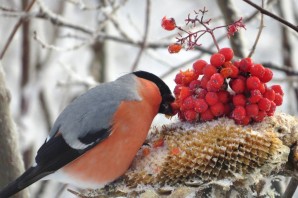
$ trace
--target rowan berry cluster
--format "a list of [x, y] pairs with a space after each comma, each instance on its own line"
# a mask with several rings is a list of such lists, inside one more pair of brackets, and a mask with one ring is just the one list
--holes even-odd
[[198, 60], [193, 63], [193, 68], [185, 71], [180, 71], [175, 78], [176, 85], [174, 92], [176, 99], [172, 105], [173, 109], [177, 112], [180, 119], [184, 121], [194, 122], [199, 121], [209, 121], [222, 116], [227, 116], [235, 120], [236, 123], [244, 125], [254, 122], [261, 122], [267, 116], [271, 116], [274, 114], [276, 107], [281, 105], [283, 101], [283, 91], [279, 84], [269, 87], [265, 84], [272, 79], [273, 75], [272, 71], [260, 64], [254, 63], [251, 58], [244, 58], [238, 61], [232, 61], [234, 53], [232, 49], [228, 48], [221, 48], [219, 52], [212, 55], [209, 63], [203, 60]]

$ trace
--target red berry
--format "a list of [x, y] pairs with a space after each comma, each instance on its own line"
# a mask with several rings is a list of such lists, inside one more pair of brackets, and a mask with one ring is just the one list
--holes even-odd
[[275, 97], [274, 104], [275, 102], [276, 106], [280, 106], [283, 102], [283, 96], [279, 94], [276, 94]]
[[233, 65], [234, 64], [230, 61], [226, 61], [223, 65], [224, 68], [227, 68]]
[[234, 79], [230, 81], [230, 86], [232, 90], [236, 93], [243, 93], [245, 89], [245, 81], [243, 79], [239, 78], [235, 79]]
[[234, 53], [232, 49], [230, 48], [223, 48], [219, 50], [219, 53], [224, 55], [225, 59], [225, 61], [229, 61], [232, 60], [232, 59], [234, 55]]
[[284, 94], [283, 91], [280, 85], [274, 85], [270, 87], [275, 91], [275, 93], [282, 95], [281, 96], [285, 95]]
[[179, 96], [181, 89], [182, 85], [178, 84], [179, 85], [176, 85], [173, 92], [176, 97]]
[[261, 92], [257, 89], [253, 90], [251, 90], [250, 93], [250, 97], [248, 99], [249, 102], [252, 103], [257, 103], [262, 97], [262, 96]]
[[204, 89], [200, 88], [196, 90], [195, 93], [197, 98], [204, 99], [208, 91]]
[[251, 75], [254, 76], [259, 77], [257, 78], [262, 78], [265, 72], [265, 67], [264, 69], [263, 65], [259, 64], [256, 64], [252, 66], [250, 70]]
[[265, 111], [269, 111], [270, 110], [271, 102], [269, 99], [265, 98], [261, 98], [258, 103], [258, 106], [260, 110]]
[[174, 19], [173, 18], [169, 18], [163, 17], [161, 25], [164, 29], [170, 31], [175, 29], [176, 28], [176, 24]]
[[208, 105], [204, 99], [197, 99], [195, 102], [195, 111], [199, 113], [203, 113], [204, 112], [208, 109]]
[[246, 102], [246, 99], [244, 95], [242, 94], [238, 94], [234, 96], [233, 97], [233, 104], [236, 106], [245, 106]]
[[260, 85], [260, 81], [258, 77], [253, 76], [249, 76], [251, 77], [248, 77], [246, 81], [246, 85], [247, 89], [251, 90], [258, 89]]
[[269, 111], [266, 112], [268, 116], [273, 116], [275, 112], [276, 108], [276, 105], [272, 100], [271, 103]]
[[203, 60], [198, 60], [194, 63], [193, 64], [193, 68], [196, 74], [200, 75], [203, 74], [203, 70], [204, 68], [207, 64], [207, 62]]
[[213, 74], [217, 73], [217, 70], [215, 66], [208, 64], [210, 65], [206, 65], [203, 70], [204, 77], [205, 76], [206, 76], [210, 78]]
[[274, 90], [270, 88], [266, 89], [266, 91], [263, 96], [268, 99], [272, 101], [276, 100], [275, 99], [275, 95], [276, 95]]
[[251, 120], [249, 116], [245, 116], [242, 120], [235, 120], [236, 123], [240, 125], [244, 125], [244, 126], [249, 124]]
[[245, 108], [246, 110], [247, 116], [251, 117], [255, 117], [257, 116], [259, 112], [259, 108], [257, 104], [248, 104], [248, 106], [247, 104]]
[[180, 110], [182, 111], [187, 110], [194, 109], [195, 105], [195, 101], [193, 97], [192, 96], [188, 96], [188, 97], [184, 99], [181, 105]]
[[208, 92], [205, 97], [205, 99], [208, 105], [213, 105], [217, 103], [218, 101], [218, 97], [216, 93], [214, 92]]
[[174, 44], [170, 44], [168, 47], [168, 52], [171, 53], [177, 53], [182, 49], [182, 45], [181, 45], [177, 43], [172, 43]]
[[253, 120], [257, 122], [262, 122], [267, 115], [268, 114], [264, 111], [259, 111], [257, 116], [253, 117]]
[[184, 112], [179, 111], [178, 113], [178, 117], [181, 121], [185, 121], [186, 120], [184, 114]]
[[180, 105], [177, 100], [171, 103], [171, 108], [173, 109], [174, 115], [178, 113], [180, 110]]
[[204, 75], [201, 80], [201, 86], [202, 88], [207, 89], [207, 84], [210, 78], [211, 77], [209, 77], [205, 75]]
[[264, 94], [266, 90], [266, 86], [267, 87], [265, 83], [260, 83], [259, 88], [258, 86], [258, 90], [262, 93], [260, 94]]
[[189, 87], [191, 91], [195, 91], [196, 90], [200, 87], [201, 81], [199, 80], [194, 80], [190, 82]]
[[207, 109], [206, 111], [200, 114], [200, 120], [203, 121], [209, 121], [213, 119], [214, 119], [214, 115], [212, 113], [210, 109]]
[[176, 73], [176, 76], [174, 80], [176, 84], [182, 84], [183, 75], [180, 71], [177, 75]]
[[211, 106], [210, 105], [210, 109], [213, 115], [217, 117], [222, 116], [224, 113], [224, 107], [223, 103], [219, 102], [217, 102], [217, 103]]
[[191, 95], [191, 92], [189, 88], [187, 87], [181, 87], [180, 93], [178, 98], [182, 101], [186, 98]]
[[187, 121], [192, 122], [196, 121], [197, 117], [197, 113], [193, 110], [187, 110], [184, 112], [184, 116]]
[[227, 91], [224, 90], [220, 91], [217, 93], [219, 101], [225, 104], [226, 103], [228, 103], [230, 99], [230, 93]]
[[232, 65], [230, 67], [232, 70], [232, 72], [230, 76], [232, 78], [236, 78], [238, 76], [239, 72], [239, 70], [236, 66]]
[[261, 81], [265, 83], [270, 81], [271, 80], [273, 76], [273, 72], [268, 68], [265, 68], [265, 71], [263, 77], [260, 78]]
[[233, 72], [232, 68], [228, 67], [224, 68], [222, 68], [220, 72], [220, 74], [224, 77], [222, 78], [227, 78], [231, 76]]
[[224, 55], [219, 53], [216, 53], [212, 55], [210, 59], [211, 66], [212, 65], [216, 67], [219, 67], [223, 65], [225, 61], [225, 57]]
[[215, 88], [211, 81], [209, 80], [207, 84], [207, 91], [210, 92], [218, 92], [220, 88]]
[[239, 61], [234, 61], [233, 63], [238, 69], [240, 65], [240, 61], [242, 60], [237, 60]]
[[222, 84], [223, 86], [224, 80], [224, 79], [221, 74], [217, 73], [216, 73], [212, 75], [209, 81], [209, 82], [211, 86], [217, 89], [221, 88]]
[[229, 103], [225, 103], [227, 104], [224, 104], [224, 115], [228, 116], [231, 112], [232, 108], [230, 104]]
[[253, 66], [253, 62], [251, 58], [245, 58], [241, 60], [239, 64], [239, 69], [244, 72], [249, 72], [252, 66]]
[[239, 121], [245, 118], [246, 116], [246, 111], [244, 107], [242, 106], [236, 106], [232, 112], [232, 116], [234, 119]]

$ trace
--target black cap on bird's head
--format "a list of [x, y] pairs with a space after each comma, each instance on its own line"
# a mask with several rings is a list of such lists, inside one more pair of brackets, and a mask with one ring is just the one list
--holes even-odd
[[137, 71], [132, 73], [138, 77], [148, 80], [149, 80], [156, 84], [159, 89], [162, 99], [162, 101], [160, 105], [159, 112], [160, 113], [168, 115], [174, 115], [173, 108], [172, 110], [171, 104], [175, 99], [170, 90], [168, 86], [157, 76], [151, 73], [144, 71]]

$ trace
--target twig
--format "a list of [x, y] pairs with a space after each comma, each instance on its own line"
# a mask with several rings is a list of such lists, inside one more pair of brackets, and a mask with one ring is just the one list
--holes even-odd
[[245, 2], [249, 4], [253, 7], [260, 11], [261, 13], [266, 15], [276, 20], [289, 27], [295, 31], [298, 32], [298, 26], [295, 25], [276, 15], [270, 12], [255, 4], [249, 0], [242, 0]]
[[[226, 24], [231, 24], [235, 21], [241, 17], [238, 16], [237, 9], [232, 0], [228, 0], [224, 1], [221, 0], [217, 0], [217, 3], [222, 12], [223, 17]], [[241, 31], [239, 31], [239, 32], [229, 39], [229, 41], [233, 50], [235, 55], [239, 57], [244, 57], [245, 55], [243, 48], [244, 50], [244, 44]]]
[[54, 13], [46, 7], [42, 1], [41, 0], [37, 0], [37, 4], [39, 5], [41, 12], [42, 13], [38, 16], [40, 17], [48, 20], [54, 24], [60, 26], [62, 26], [78, 30], [87, 34], [91, 34], [91, 36], [94, 32], [95, 31], [87, 27], [76, 24], [73, 23], [62, 17], [61, 16]]
[[289, 66], [285, 66], [281, 67], [276, 65], [272, 63], [262, 63], [265, 67], [276, 70], [276, 71], [280, 71], [283, 72], [289, 76], [298, 76], [298, 71], [292, 70], [294, 69]]
[[135, 71], [137, 67], [143, 53], [146, 47], [148, 34], [149, 28], [150, 18], [150, 14], [151, 0], [147, 0], [146, 3], [146, 12], [145, 23], [145, 27], [143, 41], [140, 47], [139, 53], [138, 53], [135, 61], [133, 65], [131, 70], [134, 71]]
[[78, 192], [71, 189], [67, 189], [67, 191], [68, 191], [72, 194], [77, 195], [75, 196], [81, 197], [80, 193], [81, 195], [81, 193]]
[[278, 83], [289, 82], [287, 83], [291, 82], [289, 83], [298, 82], [298, 76], [287, 76], [283, 78], [274, 78], [273, 77], [272, 82]]
[[[255, 50], [261, 35], [262, 31], [264, 27], [263, 13], [261, 13], [261, 17], [260, 22], [259, 30], [257, 34], [257, 36], [250, 52], [248, 56], [249, 57], [251, 57], [253, 54]], [[262, 0], [262, 9], [264, 6], [264, 0]]]
[[[6, 43], [0, 54], [0, 60], [2, 60], [7, 50], [17, 31], [24, 21], [22, 18], [21, 18], [15, 26]], [[25, 12], [29, 12], [32, 7], [34, 4], [36, 0], [32, 0], [28, 6], [26, 7]]]
[[294, 194], [296, 190], [298, 184], [298, 180], [293, 177], [292, 177], [283, 195], [282, 194], [282, 198], [289, 198], [293, 197]]
[[62, 195], [67, 186], [67, 184], [65, 184], [57, 191], [59, 192], [57, 192], [55, 197], [60, 198], [58, 197], [62, 197]]
[[33, 36], [34, 40], [35, 40], [44, 48], [45, 48], [57, 51], [71, 51], [79, 49], [82, 47], [86, 46], [94, 42], [92, 41], [86, 41], [81, 43], [77, 45], [72, 46], [67, 48], [63, 48], [53, 45], [48, 44], [39, 37], [36, 31], [34, 31], [33, 34], [34, 34]]
[[0, 8], [0, 10], [10, 12], [22, 12], [19, 10], [17, 10], [13, 8], [9, 8], [1, 5]]

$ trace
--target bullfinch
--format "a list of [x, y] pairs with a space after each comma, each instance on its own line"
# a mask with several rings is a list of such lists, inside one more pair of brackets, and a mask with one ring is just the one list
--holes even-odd
[[130, 165], [137, 152], [144, 142], [154, 117], [159, 113], [169, 115], [174, 114], [170, 104], [175, 100], [168, 86], [158, 77], [151, 73], [143, 71], [137, 71], [125, 75], [112, 82], [102, 84], [95, 87], [78, 97], [65, 108], [56, 120], [45, 143], [39, 148], [35, 160], [35, 165], [30, 168], [18, 178], [0, 191], [0, 198], [6, 198], [11, 196], [37, 181], [41, 179], [54, 179], [61, 182], [71, 184], [83, 188], [99, 188], [113, 181], [123, 175]]

